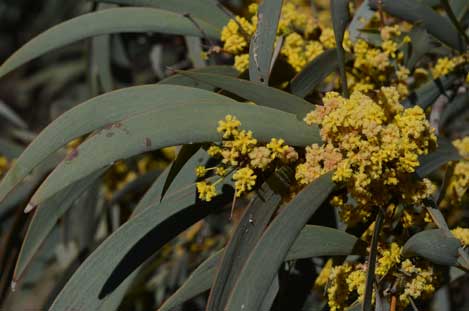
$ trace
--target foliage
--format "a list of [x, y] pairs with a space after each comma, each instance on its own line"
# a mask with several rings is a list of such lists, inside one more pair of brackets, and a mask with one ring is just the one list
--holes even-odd
[[[260, 1], [101, 0], [79, 4], [53, 24], [10, 55], [0, 67], [1, 84], [15, 84], [13, 104], [0, 102], [0, 116], [8, 121], [0, 130], [0, 209], [3, 239], [1, 297], [6, 308], [27, 308], [18, 304], [28, 287], [41, 288], [44, 279], [55, 286], [34, 303], [34, 307], [52, 310], [134, 310], [144, 309], [181, 310], [424, 310], [461, 307], [453, 296], [468, 290], [456, 280], [469, 271], [469, 222], [467, 218], [469, 178], [469, 134], [467, 125], [469, 74], [469, 5], [466, 0], [418, 1], [403, 0], [327, 1], [278, 0]], [[77, 99], [63, 95], [71, 89], [81, 90]]]

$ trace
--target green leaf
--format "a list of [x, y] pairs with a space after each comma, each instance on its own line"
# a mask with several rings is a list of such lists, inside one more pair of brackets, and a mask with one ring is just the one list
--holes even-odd
[[194, 156], [200, 148], [202, 146], [199, 144], [191, 144], [187, 145], [183, 145], [179, 151], [176, 158], [173, 162], [169, 170], [168, 175], [165, 179], [164, 185], [161, 193], [161, 197], [163, 197], [176, 177], [180, 171], [185, 165], [188, 160]]
[[227, 76], [232, 77], [236, 77], [240, 74], [233, 66], [221, 65], [216, 66], [209, 66], [202, 68], [198, 68], [185, 71], [184, 70], [184, 74], [180, 73], [172, 75], [158, 82], [158, 84], [173, 84], [198, 88], [213, 91], [217, 88], [211, 84], [203, 83], [188, 76], [188, 72], [190, 74], [208, 73], [223, 76], [223, 80]]
[[5, 119], [17, 127], [25, 129], [27, 128], [27, 125], [25, 121], [13, 110], [2, 101], [0, 99], [0, 119]]
[[179, 0], [97, 0], [97, 2], [104, 2], [129, 6], [140, 6], [151, 7], [170, 11], [182, 14], [190, 13], [194, 17], [202, 20], [215, 26], [220, 29], [229, 22], [229, 16], [218, 7], [220, 4], [215, 0], [199, 0], [195, 1]]
[[259, 6], [258, 12], [257, 16], [258, 20], [255, 33], [250, 42], [249, 55], [249, 72], [250, 80], [262, 83], [268, 85], [270, 73], [271, 72], [274, 47], [283, 0], [263, 0]]
[[374, 14], [374, 12], [370, 9], [369, 4], [369, 0], [364, 0], [360, 6], [354, 14], [351, 22], [348, 27], [348, 29], [350, 36], [350, 41], [354, 42], [361, 37], [361, 32], [358, 30], [365, 27], [367, 22], [371, 19]]
[[460, 246], [459, 240], [447, 236], [443, 230], [439, 229], [433, 229], [431, 230], [426, 230], [413, 235], [404, 245], [401, 253], [404, 257], [419, 256], [424, 258], [436, 264], [449, 266], [457, 264], [458, 254], [458, 250]]
[[407, 99], [402, 102], [402, 105], [407, 108], [417, 105], [425, 109], [431, 106], [440, 95], [446, 93], [446, 89], [456, 80], [456, 75], [451, 75], [446, 76], [427, 82], [420, 87], [415, 91], [410, 94]]
[[281, 137], [289, 144], [295, 146], [302, 146], [317, 142], [321, 142], [317, 128], [308, 127], [303, 121], [298, 121], [294, 115], [265, 107], [231, 101], [225, 97], [225, 101], [213, 103], [203, 102], [199, 103], [187, 102], [180, 104], [176, 103], [137, 115], [124, 120], [100, 131], [88, 139], [77, 148], [74, 157], [66, 159], [57, 167], [40, 187], [31, 200], [32, 206], [39, 204], [52, 195], [69, 185], [101, 168], [108, 166], [117, 160], [127, 158], [137, 154], [169, 146], [216, 141], [220, 140], [220, 134], [216, 131], [218, 121], [223, 119], [228, 114], [237, 116], [242, 123], [242, 128], [252, 130], [255, 137], [261, 142], [269, 141], [273, 137]]
[[292, 80], [291, 85], [291, 92], [297, 96], [304, 97], [314, 90], [326, 77], [336, 69], [338, 65], [338, 61], [337, 56], [335, 49], [327, 50], [317, 57], [311, 62]]
[[372, 8], [377, 9], [378, 5], [378, 1], [381, 1], [383, 10], [390, 14], [412, 23], [421, 23], [427, 30], [431, 34], [444, 43], [453, 48], [458, 50], [463, 51], [463, 43], [459, 35], [458, 31], [454, 26], [449, 19], [440, 15], [428, 6], [411, 0], [371, 0], [370, 4]]
[[[282, 196], [280, 192], [273, 190], [269, 184], [282, 184], [283, 190], [288, 189], [291, 182], [288, 178], [288, 173], [292, 176], [292, 172], [286, 172], [285, 174], [275, 174], [256, 191], [256, 195], [245, 210], [243, 215], [224, 251], [223, 256], [219, 264], [218, 271], [207, 304], [207, 310], [223, 310], [225, 306], [232, 288], [234, 288], [237, 278], [243, 266], [271, 218], [282, 201]], [[276, 189], [281, 187], [273, 187]]]
[[[113, 8], [99, 11], [82, 15], [57, 25], [40, 34], [27, 43], [6, 60], [0, 68], [0, 77], [26, 63], [55, 49], [83, 39], [95, 36], [114, 33], [131, 32], [157, 32], [171, 34], [201, 36], [200, 30], [188, 19], [182, 15], [167, 11], [149, 8]], [[212, 38], [218, 38], [219, 32], [217, 28], [203, 21], [197, 20], [198, 26], [202, 28], [207, 35]]]
[[[463, 25], [459, 22], [458, 18], [453, 11], [453, 9], [448, 0], [440, 0], [440, 3], [444, 9], [446, 13], [453, 25], [458, 31], [460, 35], [464, 38], [466, 44], [469, 44], [469, 38], [465, 32]], [[454, 9], [458, 9], [461, 11], [455, 11], [459, 14], [462, 10], [464, 15], [464, 5], [463, 3], [457, 4], [453, 1]]]
[[0, 201], [4, 199], [6, 195], [38, 165], [52, 153], [71, 140], [86, 134], [92, 131], [121, 120], [130, 116], [164, 106], [171, 106], [175, 104], [200, 102], [213, 103], [234, 102], [229, 98], [203, 90], [173, 85], [148, 85], [122, 89], [93, 98], [63, 114], [43, 130], [26, 149], [12, 166], [0, 184]]
[[419, 158], [420, 166], [417, 168], [416, 173], [418, 176], [422, 178], [427, 176], [436, 170], [443, 165], [451, 161], [455, 161], [461, 159], [458, 151], [449, 140], [443, 137], [439, 137], [438, 142], [438, 146], [436, 150], [426, 155], [424, 155]]
[[111, 69], [111, 35], [104, 35], [102, 36], [98, 36], [93, 38], [91, 43], [92, 65], [92, 70], [96, 72], [98, 79], [100, 83], [100, 88], [104, 93], [112, 91], [114, 88], [114, 83], [112, 74]]
[[235, 287], [232, 291], [225, 310], [258, 310], [275, 277], [280, 266], [287, 256], [288, 251], [307, 222], [317, 209], [327, 198], [334, 186], [330, 173], [322, 176], [301, 191], [282, 211], [270, 224], [252, 252], [239, 276]]
[[215, 212], [221, 205], [226, 203], [232, 198], [233, 190], [228, 188], [224, 189], [225, 195], [218, 195], [212, 202], [197, 204], [195, 186], [193, 185], [184, 188], [158, 203], [154, 203], [132, 218], [117, 230], [92, 253], [79, 268], [61, 291], [50, 309], [52, 311], [75, 309], [80, 310], [103, 310], [102, 306], [106, 301], [109, 293], [114, 290], [119, 290], [121, 286], [126, 284], [121, 282], [147, 258], [182, 231], [211, 212]]
[[28, 229], [23, 241], [20, 253], [18, 257], [12, 281], [17, 282], [22, 276], [27, 267], [59, 219], [66, 213], [73, 203], [98, 177], [103, 171], [98, 172], [66, 188], [49, 199], [43, 205], [38, 207], [28, 227]]
[[[311, 225], [307, 225], [302, 230], [289, 250], [285, 261], [295, 260], [305, 258], [310, 258], [320, 256], [344, 256], [352, 254], [363, 254], [366, 245], [354, 236], [342, 231], [333, 228]], [[216, 267], [223, 254], [223, 249], [211, 256], [197, 267], [182, 286], [171, 296], [166, 301], [159, 309], [159, 311], [168, 311], [188, 300], [210, 289], [211, 285], [216, 273]]]
[[331, 0], [331, 13], [334, 33], [336, 45], [337, 58], [341, 81], [342, 93], [344, 97], [349, 97], [346, 75], [345, 66], [345, 52], [342, 44], [343, 42], [345, 31], [350, 18], [349, 14], [348, 5], [349, 5], [348, 0]]
[[422, 58], [422, 56], [431, 51], [437, 44], [436, 40], [431, 36], [429, 34], [424, 27], [418, 25], [413, 27], [409, 35], [411, 38], [410, 48], [411, 46], [410, 52], [405, 61], [406, 67], [412, 70], [415, 66], [418, 61]]
[[296, 114], [299, 118], [303, 118], [307, 113], [313, 110], [314, 106], [300, 97], [291, 94], [281, 90], [254, 82], [236, 78], [206, 73], [197, 73], [188, 71], [180, 73], [194, 79], [217, 87], [254, 102], [259, 105], [273, 108]]
[[444, 128], [445, 124], [446, 125], [454, 118], [461, 115], [466, 109], [469, 109], [469, 93], [465, 92], [467, 93], [458, 94], [454, 99], [450, 101], [441, 114], [440, 121], [440, 127]]

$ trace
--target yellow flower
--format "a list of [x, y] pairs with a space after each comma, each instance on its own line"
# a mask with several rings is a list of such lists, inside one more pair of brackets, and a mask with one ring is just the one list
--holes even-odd
[[332, 260], [330, 258], [323, 267], [321, 271], [317, 277], [315, 281], [315, 287], [320, 288], [324, 288], [327, 284], [332, 270], [333, 264]]
[[217, 195], [215, 185], [209, 183], [205, 181], [201, 181], [196, 183], [197, 190], [199, 194], [199, 199], [203, 200], [208, 202], [212, 200], [213, 197]]
[[250, 191], [255, 184], [256, 180], [256, 175], [254, 175], [254, 171], [248, 167], [244, 167], [235, 172], [233, 176], [233, 180], [235, 181], [235, 185], [236, 195], [238, 198], [242, 194], [247, 191]]
[[210, 146], [207, 152], [209, 156], [214, 157], [215, 157], [221, 154], [221, 150], [222, 151], [220, 147], [215, 145], [211, 146]]
[[243, 130], [236, 135], [235, 136], [233, 143], [232, 141], [232, 146], [238, 150], [243, 155], [251, 151], [253, 147], [257, 144], [257, 140], [256, 139], [252, 137], [252, 131], [247, 131]]
[[241, 124], [241, 122], [234, 116], [230, 115], [226, 115], [224, 121], [222, 120], [218, 121], [218, 125], [219, 125], [217, 129], [218, 132], [223, 134], [223, 138], [228, 138], [233, 135], [237, 135], [238, 133], [238, 128]]
[[196, 174], [196, 176], [200, 178], [200, 177], [204, 177], [206, 175], [207, 171], [207, 169], [203, 166], [197, 166], [195, 170]]
[[454, 236], [459, 240], [463, 246], [469, 246], [469, 228], [461, 228], [459, 227], [452, 230], [451, 231]]
[[216, 175], [221, 176], [221, 177], [226, 176], [227, 172], [227, 171], [224, 167], [218, 166], [217, 168], [216, 166], [215, 173]]
[[381, 256], [378, 260], [376, 270], [376, 274], [379, 276], [383, 276], [388, 273], [388, 272], [392, 267], [400, 262], [400, 253], [401, 249], [397, 243], [391, 243], [389, 249], [386, 249], [381, 252]]
[[255, 168], [264, 169], [270, 164], [272, 160], [270, 156], [272, 152], [267, 148], [262, 146], [260, 147], [255, 147], [249, 154], [250, 162], [251, 166]]
[[388, 41], [383, 41], [382, 46], [383, 49], [387, 56], [394, 58], [396, 57], [396, 52], [398, 48], [397, 43], [391, 40], [386, 40]]
[[234, 59], [234, 68], [239, 72], [243, 72], [249, 68], [249, 55], [247, 52], [246, 54], [236, 55]]
[[336, 46], [334, 33], [332, 28], [324, 28], [322, 31], [319, 39], [320, 41], [326, 49], [336, 48], [334, 47]]
[[274, 159], [278, 157], [281, 157], [283, 154], [288, 148], [288, 146], [284, 145], [284, 142], [286, 142], [282, 139], [272, 138], [270, 142], [265, 146], [271, 150], [271, 158]]

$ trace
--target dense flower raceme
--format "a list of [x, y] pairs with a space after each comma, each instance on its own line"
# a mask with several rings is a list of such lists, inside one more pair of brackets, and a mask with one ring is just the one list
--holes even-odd
[[333, 179], [337, 182], [345, 185], [347, 192], [342, 195], [335, 196], [332, 201], [333, 205], [340, 207], [343, 220], [350, 223], [366, 220], [371, 214], [373, 207], [385, 207], [393, 201], [405, 204], [416, 204], [433, 193], [433, 188], [429, 180], [417, 181], [413, 174], [419, 165], [418, 156], [426, 154], [436, 147], [436, 138], [424, 113], [420, 107], [405, 109], [400, 105], [398, 91], [394, 88], [384, 87], [372, 98], [359, 92], [354, 92], [348, 100], [335, 93], [328, 93], [324, 99], [324, 104], [306, 116], [305, 120], [309, 125], [318, 124], [321, 129], [321, 134], [324, 144], [321, 146], [314, 144], [306, 148], [305, 162], [297, 166], [296, 177], [301, 184], [308, 184], [327, 171], [336, 170]]
[[[401, 99], [407, 97], [411, 90], [419, 86], [424, 82], [441, 77], [450, 73], [460, 66], [469, 62], [469, 54], [442, 57], [437, 60], [434, 67], [428, 64], [421, 64], [411, 72], [407, 66], [406, 53], [410, 51], [412, 25], [404, 22], [394, 24], [381, 27], [379, 37], [368, 41], [366, 35], [352, 42], [347, 31], [342, 45], [351, 59], [346, 65], [348, 87], [353, 91], [369, 92], [384, 86], [395, 86]], [[309, 3], [298, 1], [286, 1], [282, 9], [276, 38], [283, 38], [280, 54], [297, 73], [326, 50], [336, 47], [329, 10], [320, 10], [317, 16], [313, 16]], [[229, 21], [222, 31], [221, 38], [223, 45], [222, 51], [234, 55], [234, 67], [241, 72], [245, 71], [249, 65], [249, 43], [256, 29], [258, 5], [254, 3], [249, 8], [249, 13], [247, 17], [237, 16]], [[363, 24], [363, 28], [373, 29], [378, 28], [379, 22], [378, 12], [371, 20]], [[331, 76], [325, 81], [334, 82], [335, 87], [339, 86], [338, 81]]]
[[257, 174], [273, 167], [279, 164], [287, 164], [295, 161], [299, 158], [297, 152], [291, 147], [285, 144], [283, 139], [272, 138], [270, 142], [264, 145], [260, 144], [253, 136], [252, 131], [241, 130], [241, 122], [235, 116], [227, 115], [224, 120], [220, 120], [217, 130], [221, 136], [221, 144], [214, 144], [208, 150], [208, 154], [212, 157], [219, 159], [221, 162], [218, 166], [207, 168], [202, 166], [196, 167], [196, 173], [199, 178], [207, 177], [209, 172], [213, 172], [218, 178], [213, 182], [210, 181], [214, 176], [205, 179], [196, 183], [200, 199], [210, 201], [217, 194], [216, 189], [216, 185], [222, 181], [230, 174], [235, 186], [235, 195], [238, 197], [252, 190], [256, 183], [257, 179]]

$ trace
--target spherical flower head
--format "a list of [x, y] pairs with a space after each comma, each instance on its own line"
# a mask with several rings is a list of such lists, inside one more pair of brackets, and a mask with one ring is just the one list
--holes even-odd
[[358, 295], [358, 300], [363, 303], [366, 287], [366, 271], [362, 269], [358, 269], [350, 273], [350, 274], [347, 278], [347, 282], [348, 288], [350, 292], [356, 291]]
[[336, 47], [334, 46], [336, 46], [334, 33], [332, 28], [324, 28], [322, 31], [319, 39], [320, 41], [326, 49], [331, 49]]
[[458, 139], [453, 141], [453, 145], [457, 148], [460, 154], [465, 160], [469, 160], [469, 136], [468, 136], [461, 139]]
[[199, 199], [209, 202], [211, 201], [213, 197], [217, 195], [215, 185], [205, 181], [201, 181], [196, 183], [197, 190], [199, 194]]
[[347, 282], [347, 278], [352, 271], [351, 265], [346, 263], [342, 265], [333, 267], [329, 277], [329, 285], [327, 290], [327, 294], [329, 307], [331, 311], [336, 311], [343, 310], [348, 299], [350, 293]]
[[383, 50], [386, 54], [388, 56], [394, 58], [396, 57], [396, 52], [398, 48], [398, 47], [397, 43], [391, 40], [385, 40], [387, 41], [383, 41], [381, 46]]
[[288, 148], [288, 146], [283, 144], [286, 142], [282, 139], [272, 138], [270, 142], [265, 146], [270, 149], [271, 153], [271, 158], [274, 159], [278, 157], [281, 157]]
[[222, 177], [227, 175], [228, 172], [227, 172], [226, 168], [225, 168], [221, 166], [217, 166], [215, 170], [215, 174]]
[[243, 54], [234, 56], [234, 67], [237, 71], [241, 73], [248, 69], [249, 67], [249, 54], [247, 53]]
[[436, 64], [433, 70], [432, 71], [433, 78], [435, 79], [448, 74], [454, 70], [457, 64], [454, 60], [447, 57], [443, 57], [438, 59]]
[[226, 26], [223, 27], [221, 34], [221, 40], [224, 44], [223, 49], [227, 52], [231, 53], [236, 54], [243, 51], [248, 45], [247, 41], [241, 33], [240, 28], [238, 24], [235, 20], [231, 19]]
[[459, 227], [452, 230], [451, 231], [455, 238], [456, 238], [460, 241], [463, 246], [469, 246], [469, 228], [463, 228]]
[[218, 125], [217, 130], [218, 132], [223, 134], [223, 138], [228, 138], [239, 133], [238, 129], [241, 124], [241, 123], [235, 116], [231, 115], [226, 115], [224, 120], [222, 120], [218, 121]]
[[234, 166], [238, 165], [238, 161], [239, 153], [236, 149], [232, 148], [230, 149], [225, 149], [221, 151], [222, 158], [222, 163]]
[[399, 25], [395, 25], [393, 26], [386, 26], [381, 28], [380, 34], [383, 41], [385, 41], [389, 40], [394, 36], [400, 36], [401, 34], [401, 32], [399, 28]]
[[215, 145], [211, 146], [210, 146], [207, 152], [210, 157], [216, 157], [220, 155], [222, 151], [222, 150], [219, 146]]
[[388, 272], [393, 266], [398, 264], [400, 261], [400, 254], [401, 250], [400, 246], [396, 243], [391, 243], [389, 247], [390, 248], [385, 249], [380, 252], [381, 257], [379, 258], [377, 264], [376, 271], [375, 273], [379, 276], [383, 276], [388, 273]]
[[232, 144], [233, 148], [236, 148], [242, 155], [246, 154], [251, 151], [253, 147], [257, 144], [257, 140], [252, 136], [252, 131], [248, 131], [242, 130], [242, 131], [235, 135]]
[[256, 182], [256, 176], [251, 168], [247, 167], [243, 167], [235, 172], [233, 175], [233, 180], [235, 181], [235, 185], [236, 195], [237, 197], [241, 196], [244, 192], [249, 191], [250, 191], [255, 184]]
[[207, 168], [206, 170], [205, 166], [197, 166], [195, 170], [196, 174], [196, 176], [200, 178], [205, 176], [207, 172]]
[[263, 146], [259, 146], [261, 147], [255, 147], [249, 154], [250, 161], [250, 165], [255, 168], [264, 169], [272, 162], [272, 158], [270, 157], [271, 153], [271, 151], [267, 148]]

